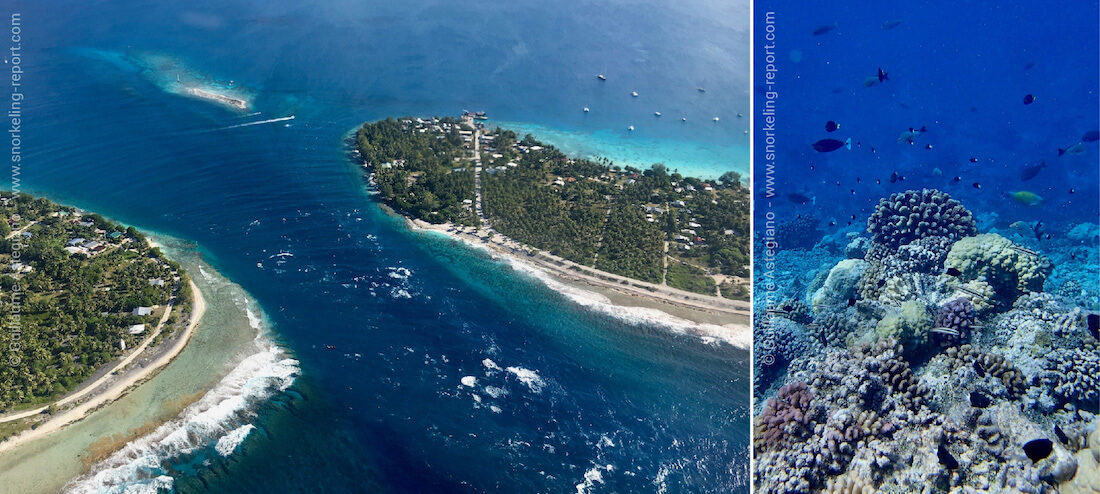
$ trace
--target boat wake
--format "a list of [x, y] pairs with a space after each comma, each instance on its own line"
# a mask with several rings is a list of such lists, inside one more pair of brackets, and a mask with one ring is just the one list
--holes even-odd
[[218, 131], [250, 126], [271, 123], [293, 120], [296, 117], [292, 115], [287, 117], [282, 117], [258, 121], [250, 122], [228, 126], [216, 129], [210, 131]]
[[[62, 491], [69, 493], [153, 493], [172, 488], [174, 483], [168, 465], [173, 462], [202, 462], [203, 458], [217, 456], [226, 457], [235, 453], [255, 426], [251, 423], [255, 417], [255, 410], [273, 396], [286, 390], [300, 373], [298, 362], [290, 358], [261, 331], [255, 342], [257, 351], [244, 359], [212, 389], [197, 402], [189, 406], [176, 418], [162, 425], [151, 433], [127, 444], [124, 448], [93, 466], [89, 473], [70, 482]], [[260, 318], [246, 308], [250, 325], [260, 330]]]

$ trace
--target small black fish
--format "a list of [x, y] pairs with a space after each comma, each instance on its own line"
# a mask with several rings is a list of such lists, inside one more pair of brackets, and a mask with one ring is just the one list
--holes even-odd
[[876, 153], [876, 150], [872, 145], [871, 150], [872, 153]]
[[1055, 424], [1054, 429], [1055, 434], [1062, 443], [1068, 446], [1070, 445], [1070, 441], [1067, 435], [1062, 430], [1059, 425]]
[[953, 457], [944, 444], [940, 444], [937, 455], [939, 460], [939, 463], [943, 465], [949, 470], [954, 470], [958, 469], [959, 465], [958, 461]]
[[973, 407], [978, 408], [984, 409], [990, 406], [992, 402], [992, 398], [985, 394], [980, 391], [974, 391], [970, 393], [970, 402]]
[[979, 377], [984, 378], [986, 374], [986, 373], [979, 361], [975, 360], [973, 363], [973, 367], [975, 371]]
[[1087, 325], [1089, 330], [1094, 338], [1095, 339], [1100, 340], [1100, 315], [1096, 314], [1088, 314], [1087, 318]]
[[1082, 142], [1094, 142], [1100, 140], [1100, 131], [1096, 130], [1092, 130], [1085, 133], [1082, 137]]
[[1023, 67], [1024, 71], [1029, 70], [1035, 66], [1035, 64], [1034, 62], [1030, 62], [1024, 65], [1026, 66]]
[[851, 140], [850, 138], [845, 141], [841, 141], [834, 139], [823, 139], [818, 141], [813, 144], [814, 149], [819, 152], [830, 152], [845, 147], [850, 150], [851, 148]]
[[1074, 194], [1075, 193], [1075, 189], [1073, 188], [1072, 187], [1069, 191], [1070, 194]]
[[810, 198], [800, 193], [792, 193], [787, 195], [788, 200], [794, 203], [799, 204], [805, 204], [810, 202], [811, 200]]
[[839, 129], [840, 127], [841, 126], [834, 121], [830, 120], [825, 125], [825, 130], [828, 132], [833, 132]]
[[925, 148], [929, 150], [933, 149], [933, 145], [931, 144], [926, 144]]
[[856, 194], [854, 193], [856, 193], [854, 189], [850, 189], [850, 193], [854, 195]]
[[878, 80], [880, 83], [886, 80], [890, 80], [888, 78], [888, 73], [882, 69], [878, 67], [878, 72], [877, 74]]
[[854, 220], [856, 219], [856, 215], [852, 214], [854, 215], [851, 215], [851, 219]]
[[972, 163], [976, 163], [980, 160], [977, 158], [971, 158], [968, 160]]
[[961, 271], [958, 269], [953, 267], [949, 267], [945, 272], [947, 274], [951, 276], [956, 277], [961, 275]]
[[1023, 100], [1023, 104], [1027, 105], [1031, 104], [1035, 101], [1035, 97], [1031, 94], [1026, 94]]
[[829, 225], [827, 226], [833, 227], [831, 226], [836, 226], [836, 222], [834, 221], [830, 221]]
[[1026, 181], [1030, 180], [1036, 177], [1042, 169], [1046, 167], [1045, 160], [1038, 165], [1033, 165], [1025, 168], [1021, 173], [1021, 180]]
[[882, 183], [881, 180], [876, 180], [876, 184], [880, 184]]
[[836, 186], [841, 186], [841, 182], [839, 181], [837, 181], [836, 184]]
[[955, 178], [954, 176], [953, 182], [957, 182], [956, 183], [961, 181], [961, 177], [960, 176], [956, 176]]
[[1048, 439], [1042, 438], [1030, 441], [1024, 444], [1023, 448], [1026, 455], [1035, 463], [1049, 456], [1053, 449], [1053, 442]]
[[861, 181], [860, 177], [856, 177], [856, 181], [857, 183], [861, 183]]
[[819, 36], [827, 33], [833, 30], [837, 26], [833, 25], [829, 25], [825, 26], [821, 26], [815, 29], [812, 34], [815, 36]]
[[897, 172], [893, 172], [890, 177], [890, 183], [896, 183], [898, 179], [899, 175]]
[[972, 185], [973, 188], [977, 189], [981, 189], [981, 184], [977, 182], [974, 182]]
[[854, 306], [856, 303], [856, 299], [854, 298], [849, 298], [848, 301], [847, 306], [850, 307]]

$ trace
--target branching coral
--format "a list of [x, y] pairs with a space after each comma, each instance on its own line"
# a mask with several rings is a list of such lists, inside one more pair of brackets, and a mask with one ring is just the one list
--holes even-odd
[[817, 226], [818, 222], [817, 218], [811, 215], [805, 215], [792, 220], [781, 223], [776, 227], [774, 239], [778, 245], [778, 249], [809, 249], [813, 247], [820, 238], [820, 231]]
[[982, 352], [970, 344], [965, 344], [958, 347], [947, 348], [944, 353], [952, 367], [960, 367], [964, 365], [974, 365], [977, 372], [981, 375], [987, 374], [997, 379], [1003, 384], [1010, 395], [1019, 396], [1029, 387], [1027, 378], [1017, 367], [1000, 355]]
[[[954, 345], [969, 340], [971, 329], [976, 323], [974, 305], [966, 298], [960, 297], [949, 302], [940, 307], [934, 319], [934, 327], [944, 329], [933, 331], [933, 338], [943, 346]], [[952, 330], [956, 333], [952, 334], [944, 330]]]
[[1081, 348], [1065, 349], [1057, 349], [1048, 356], [1048, 370], [1042, 374], [1043, 381], [1053, 386], [1053, 390], [1056, 395], [1067, 401], [1075, 402], [1084, 409], [1097, 413], [1097, 408], [1100, 403], [1100, 354], [1097, 344], [1092, 342], [1085, 342]]
[[804, 437], [812, 431], [812, 415], [811, 404], [813, 397], [804, 382], [800, 381], [781, 387], [776, 397], [768, 400], [761, 415], [757, 418], [756, 431], [754, 435], [754, 446], [759, 451], [772, 447], [782, 447], [788, 444], [791, 439], [799, 439]]
[[934, 236], [945, 237], [952, 240], [978, 233], [973, 216], [962, 204], [945, 193], [934, 189], [924, 189], [919, 191], [913, 190], [893, 194], [888, 198], [882, 199], [868, 220], [867, 231], [872, 234], [875, 243], [892, 247], [897, 247], [908, 244], [921, 238]]
[[848, 336], [862, 332], [863, 326], [854, 308], [845, 307], [841, 309], [831, 308], [818, 311], [814, 318], [814, 323], [807, 328], [811, 334], [815, 336], [826, 346], [844, 348], [847, 344]]

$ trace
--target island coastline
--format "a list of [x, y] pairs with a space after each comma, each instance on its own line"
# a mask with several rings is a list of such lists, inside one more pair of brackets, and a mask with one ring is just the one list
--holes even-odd
[[721, 341], [746, 350], [751, 345], [750, 306], [748, 302], [710, 297], [665, 286], [659, 286], [586, 267], [544, 252], [532, 254], [523, 250], [526, 246], [497, 232], [490, 237], [489, 230], [455, 225], [450, 223], [434, 224], [398, 213], [383, 203], [378, 204], [388, 213], [401, 216], [411, 231], [436, 233], [475, 249], [485, 250], [496, 259], [503, 260], [515, 269], [531, 275], [546, 286], [576, 303], [593, 308], [627, 321], [655, 324], [711, 342]]
[[[76, 391], [53, 404], [64, 407], [74, 403], [77, 405], [62, 410], [31, 429], [26, 430], [0, 443], [0, 453], [11, 450], [62, 429], [81, 420], [89, 413], [109, 403], [117, 400], [161, 371], [168, 365], [186, 348], [206, 309], [205, 299], [195, 283], [189, 280], [193, 300], [189, 321], [183, 332], [170, 340], [150, 350], [149, 345], [159, 334], [171, 310], [167, 311], [155, 333], [148, 338], [142, 346], [113, 366], [113, 370], [97, 378], [90, 384], [84, 384]], [[3, 417], [5, 421], [16, 420], [44, 413], [48, 406]], [[153, 356], [151, 361], [148, 356], [138, 359], [147, 352]]]

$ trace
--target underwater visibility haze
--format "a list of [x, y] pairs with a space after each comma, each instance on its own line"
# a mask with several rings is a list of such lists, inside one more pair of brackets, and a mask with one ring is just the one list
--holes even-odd
[[[177, 492], [746, 492], [748, 488], [748, 350], [681, 334], [652, 319], [578, 304], [528, 275], [441, 235], [415, 232], [377, 206], [342, 141], [362, 122], [392, 116], [456, 115], [465, 109], [483, 111], [556, 145], [630, 164], [663, 161], [679, 172], [713, 178], [728, 170], [747, 172], [748, 113], [748, 3], [568, 2], [468, 2], [165, 2], [20, 2], [24, 79], [22, 191], [93, 211], [154, 232], [193, 270], [208, 269], [210, 290], [209, 303], [232, 291], [235, 302], [221, 305], [237, 324], [265, 329], [266, 361], [244, 359], [216, 389], [227, 400], [189, 415], [89, 469], [65, 488], [78, 493], [168, 489]], [[34, 492], [65, 480], [39, 478], [18, 458], [0, 456], [0, 491]], [[228, 98], [219, 102], [185, 87], [214, 89]], [[216, 333], [219, 322], [199, 329]]]
[[[1100, 454], [1098, 313], [1100, 308], [1100, 199], [1098, 4], [1080, 1], [1039, 10], [1025, 2], [978, 4], [927, 2], [903, 6], [857, 1], [840, 7], [780, 1], [758, 10], [757, 27], [770, 22], [775, 37], [770, 47], [756, 43], [758, 60], [769, 49], [775, 60], [772, 87], [758, 70], [756, 113], [774, 115], [774, 156], [757, 153], [755, 182], [754, 361], [754, 484], [757, 492], [909, 492], [917, 484], [933, 492], [1096, 492]], [[766, 134], [760, 131], [756, 144], [764, 150]]]

